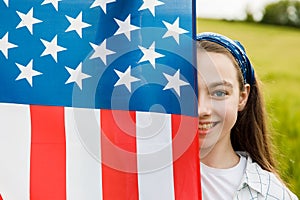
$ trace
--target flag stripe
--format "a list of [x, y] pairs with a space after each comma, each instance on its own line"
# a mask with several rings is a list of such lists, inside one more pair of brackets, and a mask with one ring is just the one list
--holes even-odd
[[66, 137], [67, 170], [67, 199], [70, 200], [94, 199], [101, 200], [102, 198], [101, 176], [100, 153], [100, 128], [99, 124], [100, 116], [100, 111], [91, 109], [65, 108]]
[[66, 147], [64, 121], [64, 107], [35, 106], [30, 106], [31, 118], [31, 148], [30, 171], [30, 200], [52, 200], [54, 199], [59, 200], [66, 200]]
[[140, 112], [136, 112], [137, 132], [137, 146], [138, 168], [139, 173], [138, 175], [139, 193], [140, 199], [146, 200], [159, 199], [166, 199], [170, 200], [174, 199], [173, 171], [172, 162], [172, 144], [171, 121], [171, 115], [167, 114], [154, 113]]
[[136, 152], [136, 139], [135, 116], [135, 112], [113, 110], [100, 110], [101, 120], [101, 140], [102, 172], [102, 177], [103, 199], [120, 200], [124, 199], [125, 200], [129, 199], [133, 200], [138, 199], [137, 169]]
[[[174, 164], [173, 162], [174, 172], [174, 179], [175, 195], [176, 199], [201, 199], [200, 186], [200, 181], [194, 181], [196, 180], [200, 180], [200, 174], [198, 173], [191, 174], [190, 172], [200, 172], [199, 168], [200, 163], [198, 154], [199, 150], [198, 138], [197, 135], [198, 119], [196, 118], [179, 115], [172, 115], [172, 122], [173, 156]], [[183, 189], [182, 185], [186, 185]], [[184, 170], [188, 168], [190, 170]]]
[[[0, 181], [1, 194], [4, 199], [14, 199], [18, 200], [29, 199], [33, 200], [40, 199], [67, 199], [71, 200], [82, 199], [167, 199], [201, 199], [200, 186], [200, 175], [196, 173], [197, 178], [190, 176], [190, 171], [199, 170], [198, 145], [198, 138], [196, 137], [197, 119], [192, 117], [155, 113], [102, 110], [40, 106], [32, 106], [13, 104], [0, 104], [0, 125], [5, 128], [5, 132], [0, 131], [0, 145], [10, 152], [9, 157], [4, 151], [0, 152], [0, 178], [7, 181]], [[19, 192], [14, 192], [17, 185]], [[18, 119], [18, 126], [14, 125]], [[189, 187], [182, 188], [183, 184]]]
[[2, 103], [0, 105], [0, 125], [1, 129], [0, 134], [0, 145], [1, 149], [0, 154], [0, 191], [2, 195], [3, 199], [7, 200], [11, 199], [16, 200], [29, 200], [29, 176], [30, 164], [29, 160], [30, 150], [30, 114], [29, 105], [8, 104]]

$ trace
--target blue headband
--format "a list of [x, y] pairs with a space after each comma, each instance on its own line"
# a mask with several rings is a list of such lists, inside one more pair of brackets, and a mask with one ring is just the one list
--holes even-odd
[[204, 32], [197, 35], [196, 40], [200, 41], [204, 40], [213, 42], [218, 44], [226, 48], [234, 57], [238, 63], [239, 66], [242, 72], [244, 83], [249, 83], [247, 84], [253, 85], [255, 82], [254, 70], [247, 56], [244, 48], [238, 41], [234, 41], [222, 35], [215, 33], [208, 32]]

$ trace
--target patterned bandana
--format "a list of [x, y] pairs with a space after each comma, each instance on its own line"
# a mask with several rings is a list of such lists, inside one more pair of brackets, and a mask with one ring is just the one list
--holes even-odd
[[255, 82], [254, 69], [251, 64], [247, 56], [244, 48], [238, 41], [234, 41], [222, 35], [215, 33], [209, 32], [205, 32], [197, 35], [196, 40], [199, 41], [204, 40], [213, 42], [218, 44], [224, 47], [231, 52], [231, 53], [234, 57], [238, 63], [243, 75], [244, 81], [244, 83], [249, 83], [247, 84], [253, 85]]

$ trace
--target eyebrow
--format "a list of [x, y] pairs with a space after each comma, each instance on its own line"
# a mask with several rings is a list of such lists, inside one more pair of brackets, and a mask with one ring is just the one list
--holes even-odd
[[208, 86], [210, 87], [208, 88], [213, 88], [219, 86], [226, 86], [232, 88], [233, 88], [233, 85], [229, 82], [225, 80], [222, 80], [224, 81], [210, 83]]

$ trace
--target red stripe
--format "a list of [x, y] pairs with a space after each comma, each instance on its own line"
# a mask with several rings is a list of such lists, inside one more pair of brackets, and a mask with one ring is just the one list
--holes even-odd
[[4, 200], [3, 199], [2, 197], [0, 193], [0, 200]]
[[198, 119], [190, 117], [177, 115], [172, 115], [172, 134], [173, 156], [174, 161], [173, 166], [174, 179], [175, 199], [179, 200], [184, 199], [190, 199], [192, 200], [201, 199], [200, 171], [199, 148], [199, 144], [197, 132], [198, 123]]
[[136, 143], [135, 112], [121, 111], [101, 110], [101, 139], [102, 173], [103, 199], [116, 200], [137, 200], [138, 198], [137, 164], [136, 149]]
[[30, 172], [30, 200], [66, 200], [66, 147], [64, 121], [64, 107], [58, 107], [36, 106], [30, 106], [31, 118], [31, 149]]

